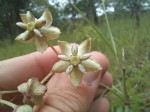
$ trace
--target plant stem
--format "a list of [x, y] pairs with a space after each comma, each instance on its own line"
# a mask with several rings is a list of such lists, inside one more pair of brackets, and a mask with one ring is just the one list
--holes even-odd
[[3, 104], [4, 104], [13, 108], [14, 110], [17, 106], [17, 105], [8, 101], [0, 99], [0, 103]]
[[41, 81], [41, 84], [43, 84], [55, 73], [51, 72]]
[[50, 44], [48, 44], [50, 48], [51, 47], [53, 51], [54, 51], [56, 55], [60, 55], [59, 54], [55, 48]]
[[130, 101], [129, 96], [127, 90], [127, 89], [126, 85], [127, 87], [126, 82], [126, 73], [125, 60], [125, 56], [124, 47], [122, 50], [122, 66], [123, 80], [123, 87], [125, 100], [124, 105], [125, 103], [125, 112], [129, 112], [130, 110]]
[[19, 91], [17, 90], [9, 90], [7, 91], [0, 91], [0, 95], [13, 93], [17, 93]]
[[103, 11], [104, 10], [105, 11], [104, 15], [105, 15], [106, 22], [108, 29], [108, 30], [112, 44], [113, 49], [115, 54], [116, 57], [117, 55], [117, 51], [116, 46], [113, 35], [112, 34], [110, 27], [108, 18], [106, 13], [105, 2], [104, 4], [105, 0], [102, 0]]
[[111, 49], [112, 53], [115, 54], [115, 53], [114, 49], [113, 49], [108, 41], [105, 37], [99, 29], [98, 31], [98, 28], [92, 23], [91, 22], [84, 14], [81, 10], [78, 9], [75, 5], [70, 3], [70, 4], [76, 11], [80, 13], [80, 14], [86, 21], [98, 34], [103, 40], [107, 46]]
[[124, 103], [126, 101], [119, 95], [115, 92], [109, 87], [106, 85], [102, 83], [100, 83], [100, 87], [101, 86], [105, 88], [111, 92], [119, 98], [120, 98], [120, 101], [121, 99]]

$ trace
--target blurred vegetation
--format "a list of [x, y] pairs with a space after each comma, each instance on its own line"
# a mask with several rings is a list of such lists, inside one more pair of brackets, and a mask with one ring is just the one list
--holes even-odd
[[[92, 49], [102, 52], [107, 56], [110, 61], [110, 66], [109, 70], [112, 74], [114, 79], [114, 83], [112, 89], [115, 92], [123, 98], [124, 98], [124, 91], [122, 73], [122, 48], [126, 49], [125, 50], [126, 79], [127, 85], [127, 89], [130, 101], [131, 112], [150, 112], [150, 83], [147, 82], [150, 80], [150, 24], [149, 20], [150, 16], [150, 0], [107, 0], [105, 3], [111, 31], [118, 52], [117, 57], [119, 61], [119, 65], [117, 62], [116, 57], [112, 52], [112, 51], [107, 45], [101, 37], [94, 29], [91, 25], [87, 23], [84, 19], [80, 17], [78, 12], [70, 5], [72, 3], [78, 7], [82, 11], [86, 18], [90, 20], [91, 24], [94, 24], [98, 31], [102, 32], [102, 33], [107, 41], [111, 45], [110, 35], [108, 29], [108, 25], [106, 24], [106, 20], [105, 15], [97, 16], [96, 11], [97, 7], [102, 9], [102, 0], [86, 0], [86, 4], [84, 0], [68, 0], [62, 9], [62, 2], [54, 1], [55, 5], [51, 5], [47, 0], [34, 0], [22, 1], [12, 0], [12, 4], [9, 0], [0, 0], [0, 8], [1, 6], [0, 15], [0, 60], [2, 60], [26, 54], [30, 53], [36, 50], [36, 49], [33, 43], [25, 44], [18, 42], [13, 41], [16, 36], [22, 31], [14, 25], [17, 21], [21, 21], [19, 17], [19, 13], [25, 13], [28, 9], [38, 17], [39, 17], [45, 8], [48, 8], [52, 13], [54, 21], [52, 25], [57, 26], [61, 29], [62, 34], [60, 35], [59, 40], [65, 40], [71, 42], [77, 42], [79, 43], [86, 38], [91, 37], [92, 39]], [[124, 112], [124, 102], [111, 92], [107, 96], [111, 102], [111, 112]], [[111, 12], [107, 9], [112, 6], [115, 10], [115, 12]], [[52, 45], [54, 45], [58, 42], [54, 41]]]

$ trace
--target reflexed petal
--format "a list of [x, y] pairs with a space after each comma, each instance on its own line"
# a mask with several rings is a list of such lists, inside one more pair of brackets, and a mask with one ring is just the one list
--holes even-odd
[[32, 104], [31, 99], [28, 97], [24, 96], [23, 99], [23, 103], [26, 104], [30, 104], [28, 105]]
[[91, 48], [91, 38], [90, 38], [86, 40], [81, 43], [78, 48], [78, 55], [80, 56], [84, 54], [89, 52]]
[[44, 52], [48, 47], [48, 42], [46, 38], [42, 37], [35, 36], [35, 42], [37, 50], [37, 51], [42, 52]]
[[39, 96], [33, 96], [33, 98], [31, 98], [31, 100], [34, 104], [38, 106], [42, 104], [43, 102], [43, 96], [41, 95]]
[[89, 59], [82, 61], [81, 63], [84, 67], [87, 73], [88, 72], [92, 72], [97, 71], [102, 69], [102, 68], [99, 63], [98, 64], [95, 60]]
[[27, 29], [27, 25], [25, 23], [21, 22], [17, 22], [16, 25], [24, 29]]
[[20, 14], [21, 19], [24, 23], [28, 23], [28, 18], [27, 20], [26, 14]]
[[27, 11], [26, 15], [28, 22], [35, 22], [35, 18], [30, 11]]
[[65, 41], [58, 41], [58, 44], [62, 52], [62, 54], [67, 55], [65, 56], [70, 56], [71, 54], [71, 44]]
[[70, 59], [68, 56], [64, 55], [58, 55], [58, 59], [59, 58], [64, 61], [69, 61]]
[[35, 95], [43, 95], [45, 93], [46, 87], [47, 86], [42, 85], [38, 80], [37, 78], [32, 78], [32, 81], [31, 90], [34, 96]]
[[25, 23], [34, 22], [35, 21], [35, 17], [32, 15], [30, 11], [29, 11], [25, 14], [20, 14], [21, 20]]
[[28, 91], [28, 84], [27, 83], [24, 83], [20, 84], [17, 88], [19, 92], [24, 93]]
[[43, 13], [41, 17], [40, 16], [39, 20], [46, 20], [46, 22], [45, 27], [49, 27], [51, 24], [53, 20], [52, 15], [47, 8]]
[[80, 60], [85, 60], [91, 57], [91, 54], [86, 53], [88, 54], [83, 54], [80, 58], [82, 59]]
[[72, 84], [76, 87], [79, 86], [83, 76], [83, 73], [77, 68], [79, 67], [74, 67], [74, 68], [70, 75]]
[[36, 22], [35, 23], [36, 28], [40, 28], [46, 24], [46, 20], [43, 20], [35, 19]]
[[57, 73], [65, 72], [67, 68], [70, 64], [69, 62], [63, 61], [61, 60], [56, 63], [54, 65], [52, 69], [52, 72]]
[[40, 30], [42, 34], [50, 40], [55, 39], [59, 36], [61, 32], [60, 31], [57, 27], [52, 27], [54, 26], [48, 28], [46, 27], [42, 27]]
[[33, 30], [36, 36], [41, 37], [42, 37], [42, 35], [39, 30], [35, 29]]
[[66, 74], [69, 75], [72, 71], [73, 69], [73, 65], [69, 65], [66, 70]]
[[15, 40], [17, 40], [23, 42], [31, 42], [33, 39], [33, 33], [28, 30], [26, 30], [26, 31], [18, 35]]

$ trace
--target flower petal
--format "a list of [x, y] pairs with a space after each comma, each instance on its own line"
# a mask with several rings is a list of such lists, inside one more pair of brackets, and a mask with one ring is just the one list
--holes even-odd
[[24, 93], [28, 91], [28, 84], [27, 83], [24, 83], [20, 84], [17, 88], [19, 92]]
[[92, 72], [97, 71], [102, 69], [102, 68], [99, 63], [98, 64], [95, 60], [91, 59], [88, 59], [81, 62], [81, 63], [84, 67], [87, 73], [88, 72]]
[[91, 54], [87, 53], [88, 54], [84, 54], [80, 57], [81, 59], [82, 60], [86, 60], [91, 57]]
[[51, 24], [53, 20], [52, 15], [47, 8], [43, 13], [41, 17], [40, 16], [39, 20], [46, 20], [45, 28], [46, 27], [52, 26], [51, 25]]
[[70, 75], [72, 84], [76, 87], [79, 86], [83, 76], [83, 73], [77, 68], [79, 67], [74, 67], [74, 68]]
[[26, 11], [28, 12], [25, 14], [20, 14], [21, 20], [25, 23], [34, 22], [35, 20], [35, 18], [30, 11]]
[[17, 40], [23, 42], [31, 42], [33, 39], [33, 32], [32, 32], [28, 30], [26, 30], [26, 31], [18, 35], [15, 40]]
[[43, 96], [41, 95], [39, 96], [33, 96], [33, 98], [31, 98], [31, 101], [37, 106], [41, 105], [43, 102]]
[[43, 37], [35, 36], [35, 43], [37, 50], [38, 51], [43, 53], [48, 47], [48, 40], [47, 39]]
[[46, 28], [48, 27], [42, 27], [40, 30], [42, 34], [50, 40], [55, 39], [59, 36], [61, 32], [60, 31], [57, 27], [52, 27], [54, 26], [50, 27]]
[[78, 48], [78, 55], [80, 56], [84, 54], [89, 52], [91, 48], [91, 38], [90, 38], [86, 40], [81, 43]]
[[26, 94], [23, 98], [23, 101], [21, 101], [25, 104], [32, 105], [34, 103], [31, 102], [31, 98], [26, 96]]
[[67, 68], [70, 64], [69, 62], [63, 61], [61, 60], [56, 63], [54, 65], [52, 69], [52, 72], [57, 73], [65, 72]]
[[15, 24], [23, 29], [27, 29], [27, 24], [26, 24], [22, 22], [18, 22]]
[[35, 19], [35, 26], [36, 28], [40, 28], [46, 24], [46, 20], [43, 20]]
[[58, 44], [62, 52], [62, 54], [67, 55], [65, 56], [70, 56], [71, 54], [71, 44], [65, 41], [58, 41]]
[[38, 80], [37, 78], [32, 78], [31, 90], [33, 95], [43, 95], [44, 94], [46, 90], [46, 86], [42, 85]]

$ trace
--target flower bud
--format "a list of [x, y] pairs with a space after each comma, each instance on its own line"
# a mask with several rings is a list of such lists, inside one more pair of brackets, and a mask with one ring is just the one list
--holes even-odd
[[27, 105], [21, 105], [23, 106], [19, 106], [12, 112], [33, 112], [33, 110], [31, 106]]

